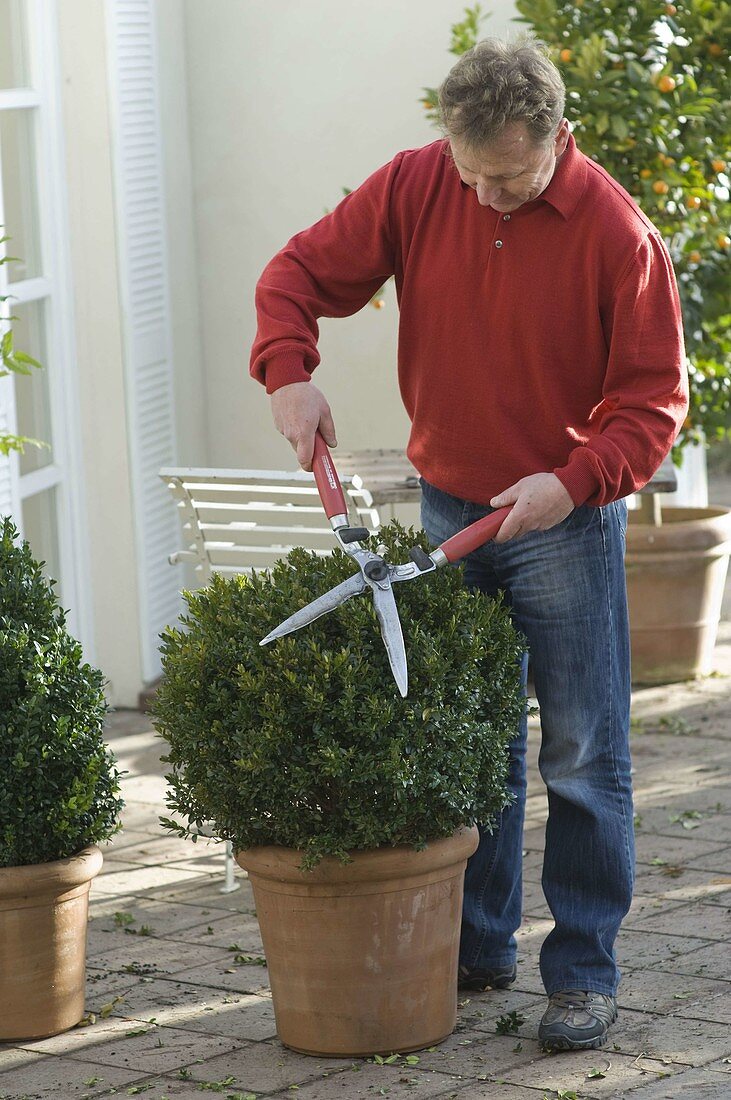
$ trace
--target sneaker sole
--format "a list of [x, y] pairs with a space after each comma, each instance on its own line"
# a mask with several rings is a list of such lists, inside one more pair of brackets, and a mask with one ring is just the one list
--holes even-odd
[[548, 1051], [582, 1050], [593, 1049], [599, 1049], [605, 1046], [608, 1041], [608, 1034], [584, 1040], [578, 1040], [563, 1036], [557, 1036], [542, 1038], [539, 1034], [539, 1041], [543, 1050]]

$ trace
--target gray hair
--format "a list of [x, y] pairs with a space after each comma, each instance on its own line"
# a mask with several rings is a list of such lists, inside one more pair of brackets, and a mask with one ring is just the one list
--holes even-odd
[[565, 89], [560, 73], [548, 57], [543, 44], [529, 37], [524, 37], [516, 42], [506, 42], [491, 36], [479, 42], [462, 56], [450, 71], [439, 90], [439, 120], [446, 136], [461, 138], [470, 148], [480, 149], [498, 139], [510, 123], [524, 122], [531, 137], [540, 145], [554, 136], [563, 117], [565, 98]]

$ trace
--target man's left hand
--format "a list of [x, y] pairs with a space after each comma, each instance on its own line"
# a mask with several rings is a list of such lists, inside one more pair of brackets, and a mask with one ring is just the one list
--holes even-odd
[[494, 541], [500, 544], [529, 532], [547, 530], [559, 523], [568, 516], [575, 506], [567, 490], [554, 473], [538, 473], [524, 478], [491, 499], [490, 504], [493, 508], [513, 505], [512, 511], [504, 521]]

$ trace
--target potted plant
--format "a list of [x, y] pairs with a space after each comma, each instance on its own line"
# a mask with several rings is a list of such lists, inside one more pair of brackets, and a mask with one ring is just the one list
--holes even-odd
[[83, 662], [81, 647], [68, 633], [56, 595], [26, 541], [19, 545], [14, 524], [7, 517], [0, 525], [0, 835], [0, 1041], [46, 1037], [74, 1026], [83, 1016], [86, 934], [89, 885], [103, 863], [97, 842], [107, 839], [119, 829], [119, 773], [102, 737], [105, 709], [102, 674]]
[[[327, 559], [297, 548], [270, 573], [213, 578], [209, 587], [186, 595], [188, 610], [180, 626], [163, 633], [163, 678], [154, 706], [156, 726], [169, 745], [168, 805], [178, 819], [162, 822], [183, 837], [212, 821], [217, 836], [231, 841], [251, 879], [270, 977], [278, 1034], [285, 1045], [308, 1054], [355, 1055], [412, 1050], [441, 1041], [456, 1023], [456, 983], [464, 866], [479, 842], [475, 822], [488, 823], [506, 803], [507, 746], [525, 708], [519, 668], [522, 643], [503, 604], [464, 590], [458, 570], [446, 569], [395, 589], [409, 662], [410, 689], [405, 700], [397, 692], [369, 599], [354, 599], [300, 631], [262, 649], [260, 639], [283, 618], [353, 573], [353, 562], [338, 550]], [[406, 560], [408, 546], [427, 541], [394, 523], [378, 531], [388, 561]]]

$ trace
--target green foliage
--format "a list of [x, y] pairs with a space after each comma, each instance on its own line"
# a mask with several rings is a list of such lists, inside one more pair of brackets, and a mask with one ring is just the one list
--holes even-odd
[[[731, 315], [729, 311], [730, 199], [731, 127], [729, 109], [731, 82], [731, 3], [727, 0], [689, 0], [668, 5], [654, 0], [515, 0], [519, 18], [546, 45], [567, 86], [566, 112], [582, 151], [600, 163], [628, 191], [659, 230], [671, 254], [677, 276], [684, 320], [691, 394], [689, 414], [673, 454], [677, 462], [686, 442], [731, 436]], [[452, 26], [450, 51], [459, 56], [478, 42], [485, 16], [476, 4], [465, 9], [465, 20]], [[437, 122], [437, 90], [424, 88], [427, 117]]]
[[0, 773], [0, 866], [35, 864], [70, 857], [89, 844], [110, 838], [119, 828], [119, 773], [102, 737], [105, 711], [102, 673], [83, 663], [80, 645], [68, 634], [62, 609], [38, 562], [34, 561], [28, 543], [16, 544], [17, 532], [9, 518], [0, 525]]
[[731, 219], [728, 166], [731, 153], [730, 92], [731, 4], [726, 0], [678, 0], [677, 5], [649, 0], [515, 0], [521, 18], [545, 43], [567, 86], [566, 115], [572, 123], [579, 147], [603, 166], [628, 191], [659, 230], [671, 254], [678, 280], [690, 366], [691, 406], [679, 443], [731, 434], [731, 341], [729, 337], [729, 223]]
[[[168, 805], [179, 820], [163, 822], [184, 837], [207, 821], [238, 849], [274, 843], [303, 850], [303, 866], [313, 866], [326, 854], [347, 861], [347, 850], [402, 844], [422, 847], [430, 840], [447, 836], [461, 825], [489, 821], [506, 803], [507, 744], [514, 734], [525, 705], [518, 671], [523, 645], [503, 604], [464, 589], [460, 571], [448, 568], [394, 588], [409, 660], [409, 696], [403, 700], [396, 689], [369, 596], [365, 593], [299, 631], [262, 648], [258, 641], [282, 620], [353, 573], [354, 563], [339, 550], [326, 559], [297, 548], [269, 573], [225, 579], [217, 575], [206, 589], [186, 594], [188, 609], [180, 627], [165, 630], [162, 645], [164, 676], [154, 706], [157, 728], [169, 745]], [[403, 561], [415, 541], [427, 548], [426, 538], [392, 523], [378, 532], [388, 561]]]
[[[11, 316], [7, 318], [7, 327], [0, 339], [0, 378], [6, 377], [11, 373], [30, 375], [33, 368], [41, 368], [41, 364], [25, 353], [15, 348], [11, 322], [17, 318]], [[45, 446], [41, 441], [5, 432], [0, 432], [0, 455], [7, 456], [13, 451], [23, 452], [26, 444]], [[0, 255], [0, 265], [16, 261], [15, 257]], [[12, 295], [0, 295], [0, 307], [12, 297]], [[0, 247], [11, 238], [3, 235], [0, 239]]]

